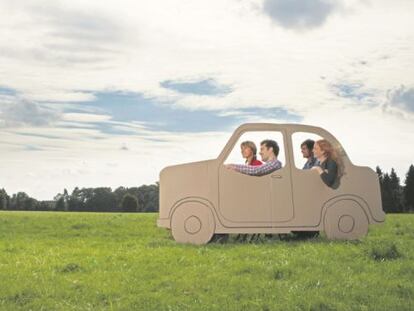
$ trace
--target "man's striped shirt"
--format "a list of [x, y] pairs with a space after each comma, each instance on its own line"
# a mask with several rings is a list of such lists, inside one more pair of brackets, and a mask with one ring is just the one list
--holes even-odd
[[259, 166], [246, 165], [238, 164], [233, 164], [232, 166], [236, 171], [241, 173], [244, 174], [254, 176], [261, 176], [266, 175], [281, 168], [282, 164], [279, 160], [275, 159], [276, 160], [269, 161]]

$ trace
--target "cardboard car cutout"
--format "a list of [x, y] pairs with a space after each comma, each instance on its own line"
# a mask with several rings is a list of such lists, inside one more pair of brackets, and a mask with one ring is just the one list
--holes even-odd
[[[291, 124], [254, 123], [242, 125], [236, 129], [219, 156], [215, 159], [166, 167], [160, 173], [160, 208], [157, 226], [170, 229], [173, 237], [178, 243], [207, 244], [215, 234], [254, 233], [280, 234], [294, 232], [324, 231], [329, 239], [339, 239], [352, 240], [362, 238], [367, 234], [369, 224], [379, 224], [385, 222], [385, 214], [382, 207], [378, 175], [369, 167], [357, 166], [352, 163], [336, 138], [327, 131], [321, 128], [307, 125]], [[282, 168], [264, 176], [250, 176], [225, 168], [224, 162], [242, 134], [249, 132], [264, 132], [280, 132], [283, 136], [283, 147], [285, 154], [285, 161]], [[329, 141], [341, 157], [343, 162], [344, 173], [337, 188], [331, 188], [325, 185], [316, 171], [299, 169], [294, 165], [293, 150], [299, 147], [292, 144], [292, 135], [298, 132], [304, 132], [318, 135]]]

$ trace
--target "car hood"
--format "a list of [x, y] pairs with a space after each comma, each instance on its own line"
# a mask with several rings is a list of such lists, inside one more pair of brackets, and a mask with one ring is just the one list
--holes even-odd
[[196, 197], [208, 199], [210, 192], [210, 184], [211, 170], [214, 166], [216, 159], [196, 162], [188, 163], [166, 167], [160, 173], [160, 218], [167, 218], [172, 207], [180, 200], [191, 197]]

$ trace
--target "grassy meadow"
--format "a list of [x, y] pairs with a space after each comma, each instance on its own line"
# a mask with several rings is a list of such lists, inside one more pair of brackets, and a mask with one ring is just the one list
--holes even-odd
[[387, 215], [386, 224], [379, 226], [371, 226], [368, 236], [361, 241], [351, 242], [328, 241], [324, 236], [309, 240], [264, 238], [252, 243], [236, 242], [233, 235], [227, 243], [213, 243], [203, 246], [181, 245], [173, 241], [168, 230], [155, 227], [157, 214], [81, 213], [49, 212], [15, 212], [1, 211], [0, 216], [0, 310], [388, 310], [414, 310], [414, 215]]

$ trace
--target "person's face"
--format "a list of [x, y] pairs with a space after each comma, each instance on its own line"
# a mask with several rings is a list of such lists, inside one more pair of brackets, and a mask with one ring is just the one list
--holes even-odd
[[315, 144], [313, 150], [314, 155], [318, 158], [321, 158], [323, 156], [323, 152], [318, 144]]
[[246, 146], [242, 146], [241, 149], [241, 153], [243, 157], [244, 158], [246, 159], [252, 156], [253, 155], [253, 151], [251, 150], [252, 149]]
[[259, 153], [261, 157], [264, 162], [268, 161], [268, 160], [272, 153], [273, 153], [272, 148], [267, 148], [265, 144], [264, 144], [260, 146], [260, 153]]
[[304, 146], [301, 146], [301, 151], [302, 153], [304, 158], [308, 158], [311, 157], [311, 152], [306, 145], [302, 145]]

